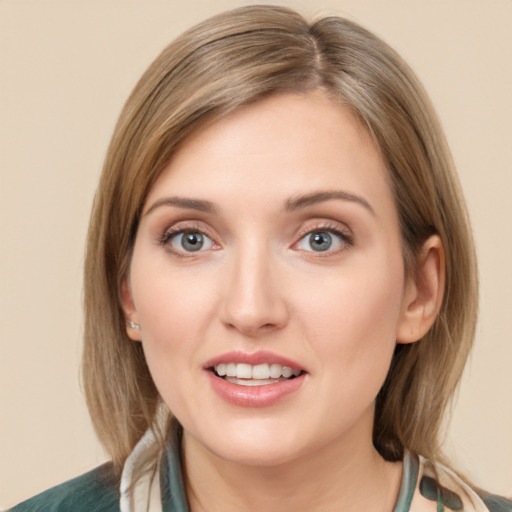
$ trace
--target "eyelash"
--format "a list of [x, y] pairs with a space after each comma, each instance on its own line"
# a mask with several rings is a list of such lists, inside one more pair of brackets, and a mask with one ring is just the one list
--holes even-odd
[[188, 233], [198, 233], [212, 240], [212, 238], [206, 233], [204, 229], [197, 225], [188, 225], [184, 227], [171, 227], [166, 229], [161, 236], [157, 241], [158, 245], [162, 246], [169, 252], [173, 255], [182, 258], [190, 257], [191, 253], [181, 252], [173, 249], [169, 242], [172, 238], [178, 235]]
[[309, 227], [300, 231], [297, 236], [299, 240], [293, 245], [296, 245], [310, 235], [314, 233], [326, 232], [330, 234], [333, 234], [341, 239], [343, 243], [343, 247], [337, 250], [321, 252], [309, 251], [307, 252], [314, 252], [316, 257], [325, 257], [345, 251], [354, 245], [354, 237], [348, 228], [343, 229], [337, 224], [324, 223], [311, 228]]
[[[309, 235], [315, 233], [326, 232], [334, 235], [340, 238], [343, 243], [343, 247], [334, 251], [306, 251], [304, 252], [313, 252], [318, 257], [326, 257], [346, 250], [354, 245], [354, 240], [353, 236], [349, 230], [340, 228], [339, 224], [322, 223], [320, 225], [301, 230], [297, 235], [298, 241], [292, 245], [295, 246], [304, 240]], [[190, 257], [194, 253], [188, 252], [181, 252], [173, 249], [169, 242], [173, 237], [181, 234], [190, 233], [197, 233], [213, 240], [202, 227], [195, 225], [188, 225], [184, 227], [173, 227], [167, 228], [157, 240], [158, 245], [164, 247], [167, 251], [176, 256], [182, 258]]]

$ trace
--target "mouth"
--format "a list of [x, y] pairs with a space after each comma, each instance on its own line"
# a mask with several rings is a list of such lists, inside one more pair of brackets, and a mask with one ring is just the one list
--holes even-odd
[[233, 406], [255, 408], [268, 407], [285, 400], [287, 396], [295, 396], [307, 381], [308, 371], [292, 360], [269, 351], [259, 351], [255, 353], [248, 353], [240, 351], [232, 351], [209, 360], [203, 367], [208, 377], [212, 389], [226, 402]]
[[220, 363], [209, 367], [209, 370], [217, 377], [235, 385], [254, 387], [255, 386], [265, 386], [280, 383], [294, 379], [302, 375], [304, 371], [300, 369], [275, 363], [270, 364], [264, 363], [254, 365], [247, 363], [240, 363], [231, 362], [227, 363]]

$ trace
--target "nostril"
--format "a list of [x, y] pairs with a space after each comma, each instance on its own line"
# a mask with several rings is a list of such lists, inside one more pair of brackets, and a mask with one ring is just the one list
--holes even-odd
[[258, 322], [257, 319], [249, 318], [238, 318], [237, 320], [228, 322], [226, 325], [229, 329], [233, 329], [238, 331], [250, 337], [254, 337], [265, 333], [269, 333], [282, 327], [276, 323], [271, 322], [261, 323]]

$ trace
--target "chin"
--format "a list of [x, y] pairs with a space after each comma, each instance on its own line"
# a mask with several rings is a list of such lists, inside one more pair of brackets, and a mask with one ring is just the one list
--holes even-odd
[[225, 449], [217, 450], [216, 455], [226, 461], [243, 466], [266, 467], [274, 467], [283, 465], [296, 459], [298, 454], [282, 447], [261, 446], [253, 444], [252, 446], [230, 446]]
[[195, 442], [199, 443], [206, 450], [217, 457], [231, 463], [247, 466], [278, 466], [289, 462], [299, 457], [303, 443], [288, 429], [282, 426], [267, 427], [253, 425], [238, 425], [234, 428], [228, 429], [224, 424], [222, 431], [216, 432], [209, 431], [205, 436], [193, 435]]

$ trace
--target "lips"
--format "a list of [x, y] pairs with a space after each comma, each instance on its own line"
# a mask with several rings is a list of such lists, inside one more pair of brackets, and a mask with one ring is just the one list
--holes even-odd
[[238, 352], [227, 353], [210, 360], [204, 365], [204, 369], [208, 371], [210, 381], [214, 390], [225, 400], [232, 404], [240, 406], [259, 407], [271, 405], [287, 395], [299, 389], [304, 381], [307, 372], [297, 363], [291, 360], [266, 351], [261, 351], [253, 354]]

